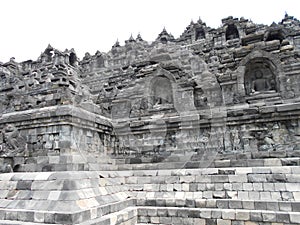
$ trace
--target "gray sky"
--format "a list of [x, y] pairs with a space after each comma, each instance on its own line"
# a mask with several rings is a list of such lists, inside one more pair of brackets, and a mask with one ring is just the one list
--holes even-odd
[[31, 59], [35, 61], [49, 43], [56, 48], [62, 50], [73, 48], [81, 59], [86, 51], [93, 54], [98, 50], [105, 52], [109, 51], [118, 38], [122, 46], [131, 34], [135, 37], [139, 32], [145, 41], [153, 41], [164, 27], [176, 37], [179, 37], [192, 20], [197, 21], [199, 17], [209, 26], [216, 28], [221, 25], [221, 19], [231, 15], [238, 18], [244, 17], [258, 23], [270, 24], [274, 21], [279, 23], [286, 12], [300, 20], [300, 0], [271, 1], [255, 0], [244, 1], [240, 0], [208, 0], [204, 1], [198, 0], [0, 0], [1, 10], [0, 15], [1, 27], [0, 50], [0, 62], [6, 62], [11, 57], [15, 57], [19, 62]]

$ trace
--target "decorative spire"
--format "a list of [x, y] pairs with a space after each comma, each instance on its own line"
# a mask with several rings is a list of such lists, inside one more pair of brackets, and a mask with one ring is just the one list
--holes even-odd
[[135, 42], [135, 38], [134, 40], [132, 33], [128, 41], [131, 42]]
[[136, 39], [136, 41], [143, 41], [142, 37], [141, 36], [139, 32]]
[[203, 22], [200, 16], [197, 22], [197, 23], [202, 24]]
[[112, 45], [113, 48], [120, 47], [120, 45], [118, 40], [118, 38], [113, 46]]
[[164, 26], [163, 30], [158, 36], [156, 40], [160, 42], [165, 44], [170, 41], [173, 41], [174, 39], [174, 37], [170, 34], [168, 33], [165, 27]]

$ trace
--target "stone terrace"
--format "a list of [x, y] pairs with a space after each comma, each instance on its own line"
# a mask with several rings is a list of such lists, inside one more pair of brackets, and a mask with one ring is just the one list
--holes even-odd
[[152, 43], [145, 42], [139, 34], [137, 38], [130, 37], [122, 47], [117, 41], [107, 53], [97, 52], [93, 55], [86, 53], [83, 59], [79, 60], [74, 49], [61, 51], [49, 45], [36, 61], [16, 62], [14, 58], [0, 65], [0, 224], [36, 225], [40, 224], [125, 225], [159, 224], [164, 225], [297, 225], [300, 218], [300, 21], [286, 13], [282, 21], [269, 26], [254, 23], [248, 19], [228, 17], [222, 20], [222, 26], [216, 29], [208, 27], [203, 21], [191, 22], [179, 38], [174, 38], [165, 28]]

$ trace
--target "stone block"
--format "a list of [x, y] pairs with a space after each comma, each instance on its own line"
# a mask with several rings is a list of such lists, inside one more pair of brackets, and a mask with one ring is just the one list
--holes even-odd
[[212, 199], [208, 199], [207, 201], [206, 199], [206, 207], [209, 208], [215, 208], [216, 206], [216, 200]]
[[298, 212], [291, 212], [289, 213], [290, 219], [290, 223], [292, 223], [299, 224], [300, 218], [300, 213]]
[[293, 192], [293, 196], [295, 201], [300, 201], [300, 191], [296, 192]]
[[238, 200], [233, 200], [229, 201], [228, 205], [230, 209], [241, 209], [242, 207], [242, 201]]
[[271, 191], [269, 192], [274, 191], [274, 184], [272, 183], [263, 183], [263, 190], [266, 191]]
[[170, 207], [175, 207], [176, 205], [176, 200], [172, 198], [173, 199], [165, 199], [166, 201], [166, 205]]
[[286, 191], [286, 187], [285, 183], [274, 183], [274, 190], [277, 191]]
[[292, 193], [288, 191], [284, 192], [281, 192], [282, 199], [286, 201], [294, 200], [294, 198], [293, 193]]
[[291, 203], [292, 211], [296, 212], [300, 212], [300, 202], [293, 202]]
[[230, 181], [229, 180], [228, 175], [215, 175], [211, 177], [211, 182], [214, 183], [220, 183], [218, 182], [222, 183], [226, 183]]
[[247, 164], [249, 167], [253, 167], [264, 166], [264, 160], [262, 159], [251, 159], [253, 160], [249, 160], [248, 159]]
[[267, 202], [263, 201], [258, 201], [254, 202], [255, 209], [258, 210], [266, 210], [267, 208]]
[[[146, 215], [150, 217], [154, 217], [157, 216], [157, 209], [155, 208], [147, 208], [146, 210], [145, 208], [146, 214]], [[141, 214], [144, 215], [144, 214], [145, 213]]]
[[274, 212], [268, 211], [270, 212], [266, 211], [263, 211], [262, 214], [263, 221], [268, 222], [276, 222], [276, 213]]
[[227, 194], [230, 199], [238, 199], [238, 192], [236, 191], [227, 191]]
[[292, 207], [291, 202], [278, 202], [280, 211], [292, 212], [290, 211], [292, 211]]
[[159, 224], [160, 222], [160, 218], [158, 217], [150, 217], [150, 222], [154, 224]]
[[277, 201], [271, 201], [273, 202], [269, 201], [271, 202], [266, 202], [267, 206], [267, 210], [278, 211], [279, 209], [279, 205]]
[[177, 217], [178, 209], [176, 208], [168, 208], [167, 210], [168, 212], [168, 216], [171, 217]]
[[18, 216], [18, 220], [20, 221], [27, 222], [33, 222], [34, 220], [34, 212], [32, 211], [21, 211], [17, 212]]
[[217, 219], [221, 219], [222, 217], [222, 211], [218, 210], [212, 210], [212, 218]]
[[276, 212], [276, 222], [281, 223], [288, 223], [286, 224], [290, 223], [290, 217], [288, 213], [280, 212]]
[[243, 183], [243, 190], [246, 191], [252, 191], [253, 189], [253, 184], [251, 183]]
[[271, 169], [267, 167], [256, 167], [252, 168], [252, 173], [255, 174], [269, 174], [271, 173]]
[[229, 181], [231, 183], [243, 183], [248, 182], [248, 178], [247, 175], [243, 174], [238, 174], [240, 175], [228, 175]]
[[5, 220], [5, 211], [4, 210], [0, 210], [0, 220]]
[[[249, 200], [251, 201], [242, 201], [242, 207], [243, 209], [247, 209], [251, 210], [255, 209], [254, 205], [254, 201], [252, 200], [253, 201]], [[249, 195], [250, 199], [252, 199], [254, 198], [251, 198], [250, 193]]]
[[245, 200], [249, 200], [249, 192], [245, 191], [238, 191], [238, 199]]
[[182, 183], [181, 186], [181, 190], [185, 192], [188, 192], [190, 189], [190, 184], [188, 183]]
[[173, 217], [171, 218], [172, 222], [173, 223], [170, 223], [176, 225], [174, 224], [178, 225], [176, 224], [180, 225], [178, 224], [184, 224], [184, 222], [183, 218], [177, 217]]
[[263, 184], [261, 183], [253, 183], [253, 190], [256, 191], [263, 191]]
[[207, 199], [211, 199], [213, 196], [213, 192], [211, 191], [204, 191], [203, 194], [203, 198]]
[[206, 184], [206, 190], [209, 191], [214, 191], [215, 189], [215, 184], [213, 183], [210, 183]]
[[221, 168], [230, 167], [231, 163], [231, 161], [229, 160], [215, 160], [214, 163], [216, 168]]
[[271, 192], [271, 199], [274, 200], [280, 201], [282, 199], [281, 196], [281, 192], [275, 191], [277, 192], [273, 191], [275, 192]]
[[262, 213], [259, 211], [251, 211], [250, 214], [250, 221], [258, 221], [258, 222], [262, 221], [263, 217], [262, 219]]
[[236, 210], [236, 220], [248, 221], [250, 218], [250, 212], [246, 210]]
[[217, 224], [220, 225], [231, 225], [231, 220], [217, 219]]
[[249, 221], [245, 221], [245, 224], [243, 225], [258, 225], [260, 224], [255, 222]]
[[217, 224], [217, 219], [207, 218], [206, 220], [205, 218], [206, 224], [207, 225], [213, 225]]
[[216, 203], [216, 207], [222, 209], [227, 209], [229, 206], [229, 201], [231, 200], [217, 200]]
[[224, 183], [223, 188], [224, 190], [231, 191], [232, 189], [232, 184], [230, 183]]
[[252, 191], [250, 192], [249, 193], [249, 199], [252, 200], [260, 200], [260, 196], [259, 192]]
[[265, 174], [249, 174], [248, 177], [248, 182], [255, 183], [265, 182], [267, 181], [266, 176]]
[[198, 218], [194, 218], [194, 223], [192, 224], [203, 225], [207, 225], [205, 223], [205, 219]]
[[244, 221], [230, 221], [232, 222], [231, 225], [244, 225]]
[[195, 199], [195, 206], [198, 208], [205, 208], [206, 206], [206, 201], [208, 200], [204, 199]]
[[216, 199], [225, 199], [226, 197], [226, 192], [224, 191], [214, 191], [213, 194], [213, 198]]
[[267, 191], [263, 191], [265, 192], [260, 192], [260, 199], [263, 200], [270, 200], [271, 198], [271, 193]]
[[211, 218], [211, 210], [207, 209], [201, 209], [200, 213], [200, 217], [203, 218]]
[[243, 183], [233, 183], [232, 186], [232, 190], [238, 191], [242, 191], [243, 189]]
[[300, 174], [286, 174], [286, 178], [288, 182], [295, 183], [300, 183]]
[[167, 209], [159, 208], [157, 210], [157, 216], [160, 217], [167, 217], [168, 215], [168, 210]]
[[222, 219], [229, 220], [233, 220], [237, 219], [235, 217], [235, 210], [231, 209], [225, 209], [223, 210], [222, 211]]

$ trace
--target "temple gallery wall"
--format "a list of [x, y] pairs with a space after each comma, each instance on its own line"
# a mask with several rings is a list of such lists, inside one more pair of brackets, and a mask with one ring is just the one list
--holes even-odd
[[[0, 172], [0, 190], [0, 224], [91, 224], [203, 224], [280, 225], [299, 224], [299, 192], [300, 106], [300, 21], [286, 14], [280, 22], [269, 25], [255, 24], [249, 19], [228, 17], [222, 20], [222, 26], [216, 29], [209, 27], [202, 21], [191, 22], [177, 39], [164, 29], [153, 42], [144, 41], [140, 34], [135, 38], [131, 36], [122, 46], [117, 40], [108, 53], [98, 51], [94, 54], [86, 53], [82, 60], [78, 58], [74, 49], [61, 51], [49, 45], [36, 60], [18, 62], [13, 58], [8, 62], [0, 64]], [[174, 215], [169, 207], [179, 207]], [[291, 208], [278, 207], [281, 202]], [[279, 181], [284, 187], [274, 188]], [[208, 176], [209, 180], [203, 184], [201, 180]], [[240, 188], [232, 187], [233, 183], [238, 183]], [[266, 205], [278, 205], [270, 211], [272, 207]], [[244, 207], [233, 207], [239, 203]], [[260, 171], [255, 167], [264, 167]]]

